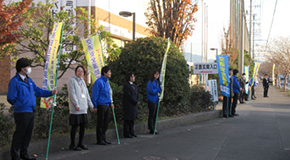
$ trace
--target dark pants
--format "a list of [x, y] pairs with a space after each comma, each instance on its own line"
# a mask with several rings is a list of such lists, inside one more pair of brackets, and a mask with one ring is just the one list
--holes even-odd
[[29, 113], [25, 112], [27, 113], [14, 113], [14, 118], [16, 125], [16, 129], [13, 136], [11, 148], [11, 158], [13, 159], [17, 159], [19, 158], [19, 154], [18, 153], [20, 148], [20, 154], [21, 156], [25, 156], [29, 154], [28, 153], [27, 151], [30, 141], [34, 124], [34, 113]]
[[123, 128], [124, 132], [124, 137], [131, 136], [129, 135], [134, 136], [134, 120], [124, 120], [124, 130]]
[[71, 131], [70, 136], [71, 134], [71, 142], [70, 146], [75, 146], [75, 137], [78, 126], [80, 125], [79, 136], [79, 140], [78, 145], [80, 146], [84, 144], [82, 144], [83, 140], [85, 131], [85, 124], [75, 124], [77, 125], [72, 125]]
[[231, 113], [233, 116], [236, 112], [236, 109], [238, 97], [239, 97], [239, 93], [234, 93], [233, 100], [232, 108]]
[[154, 132], [155, 125], [156, 121], [157, 105], [157, 104], [149, 102], [148, 103], [149, 110], [148, 125], [148, 130], [149, 128], [150, 132]]
[[243, 102], [244, 102], [245, 96], [245, 91], [240, 91], [240, 94], [239, 99], [240, 103]]
[[98, 143], [99, 142], [104, 142], [102, 141], [106, 140], [106, 136], [105, 134], [108, 128], [109, 120], [110, 110], [110, 106], [98, 105], [97, 108], [97, 132], [96, 134]]
[[[227, 115], [231, 115], [231, 97], [229, 97], [223, 96], [223, 116], [226, 117]], [[228, 108], [227, 106], [228, 103]]]
[[264, 97], [268, 97], [268, 87], [265, 87], [264, 90]]
[[253, 85], [251, 88], [252, 95], [251, 96], [252, 99], [255, 98], [255, 87]]

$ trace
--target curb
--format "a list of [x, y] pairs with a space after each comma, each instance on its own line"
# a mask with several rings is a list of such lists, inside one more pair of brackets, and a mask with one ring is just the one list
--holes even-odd
[[[177, 126], [187, 125], [195, 123], [209, 120], [213, 119], [218, 118], [222, 115], [220, 110], [216, 110], [214, 111], [205, 111], [207, 112], [196, 113], [180, 117], [163, 120], [160, 120], [157, 122], [158, 130], [173, 128]], [[70, 141], [70, 137], [68, 136], [65, 136], [57, 138], [51, 139], [50, 146], [50, 151], [57, 151], [62, 150], [69, 147]], [[32, 156], [33, 154], [40, 155], [46, 153], [47, 145], [47, 140], [41, 140], [43, 141], [35, 142], [31, 142], [28, 151]], [[91, 133], [86, 133], [83, 140], [84, 144], [91, 144], [95, 142], [96, 142], [96, 133], [94, 132], [89, 132]], [[134, 126], [134, 130], [136, 134], [146, 133], [150, 133], [149, 132], [147, 128], [147, 123], [143, 123]], [[11, 159], [10, 156], [10, 149], [3, 149], [0, 153], [0, 159], [3, 160]], [[110, 129], [106, 131], [106, 136], [108, 140], [116, 139], [116, 134], [115, 129]], [[120, 138], [123, 137], [123, 128], [119, 128], [118, 130]]]

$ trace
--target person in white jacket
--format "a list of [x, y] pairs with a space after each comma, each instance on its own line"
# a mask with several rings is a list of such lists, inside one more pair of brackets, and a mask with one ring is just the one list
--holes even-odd
[[[88, 106], [92, 108], [93, 108], [93, 105], [91, 101], [85, 81], [84, 82], [83, 77], [86, 73], [86, 72], [83, 66], [77, 66], [75, 70], [75, 75], [70, 78], [68, 86], [69, 104], [70, 115], [69, 120], [69, 124], [72, 126], [70, 135], [71, 141], [69, 148], [72, 150], [78, 151], [83, 150], [88, 150], [88, 148], [82, 144], [83, 140], [85, 131], [85, 126], [88, 122], [88, 118], [87, 114]], [[78, 145], [75, 145], [75, 137], [78, 126], [80, 126], [79, 136], [79, 140]]]

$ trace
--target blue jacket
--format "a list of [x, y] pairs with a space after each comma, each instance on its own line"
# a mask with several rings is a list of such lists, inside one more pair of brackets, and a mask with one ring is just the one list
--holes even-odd
[[[253, 78], [251, 78], [249, 82], [250, 87], [252, 84]], [[255, 79], [253, 86], [256, 87], [256, 81]]]
[[103, 76], [103, 75], [98, 79], [96, 80], [93, 86], [92, 90], [92, 94], [91, 99], [95, 109], [96, 107], [97, 109], [97, 105], [105, 105], [107, 106], [111, 104], [111, 94], [110, 90], [109, 79]]
[[52, 96], [52, 91], [44, 90], [36, 86], [32, 79], [28, 77], [27, 78], [28, 83], [24, 82], [20, 76], [19, 77], [19, 73], [15, 73], [17, 74], [10, 80], [7, 98], [7, 101], [12, 105], [14, 109], [14, 113], [29, 112], [33, 112], [36, 105], [36, 100], [35, 96], [40, 97], [47, 97]]
[[149, 81], [147, 84], [147, 99], [149, 102], [157, 104], [159, 100], [159, 98], [158, 94], [161, 90], [160, 84], [159, 84], [158, 80], [154, 79], [154, 81], [153, 82]]
[[234, 74], [233, 77], [233, 89], [234, 93], [240, 93], [240, 90], [241, 86], [240, 86], [237, 78]]

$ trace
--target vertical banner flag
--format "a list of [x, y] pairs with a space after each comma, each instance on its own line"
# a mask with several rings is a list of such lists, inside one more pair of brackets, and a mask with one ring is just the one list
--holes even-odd
[[82, 44], [84, 49], [85, 55], [92, 78], [92, 83], [94, 83], [97, 79], [101, 77], [101, 68], [105, 65], [102, 53], [101, 43], [100, 40], [99, 35], [95, 35], [95, 36], [82, 40]]
[[272, 75], [272, 83], [274, 87], [275, 85], [275, 64], [273, 64]]
[[[249, 81], [249, 66], [245, 66], [244, 69], [246, 76], [245, 82], [248, 82]], [[247, 83], [245, 86], [245, 93], [248, 94], [249, 88], [249, 84]]]
[[[62, 22], [60, 23], [55, 23], [53, 28], [52, 33], [50, 36], [50, 40], [47, 53], [45, 67], [43, 81], [42, 89], [47, 90], [51, 90], [55, 89], [55, 84], [57, 77], [56, 78], [57, 60], [57, 52], [59, 47], [59, 43], [62, 27], [63, 23]], [[45, 98], [41, 98], [40, 108], [51, 108], [53, 104], [53, 97], [49, 97]]]
[[254, 63], [254, 68], [253, 79], [251, 85], [252, 86], [253, 86], [255, 81], [258, 74], [259, 69], [260, 65], [260, 63]]
[[166, 51], [164, 55], [162, 66], [160, 74], [160, 79], [161, 87], [162, 89], [161, 94], [159, 98], [159, 101], [162, 101], [164, 94], [164, 88], [165, 78], [166, 68], [167, 58], [167, 54], [170, 46], [170, 42], [168, 37], [168, 41]]
[[230, 84], [229, 73], [229, 68], [228, 59], [228, 55], [218, 55], [220, 56], [216, 56], [217, 61], [218, 69], [220, 84], [221, 91], [223, 96], [229, 97], [230, 95], [229, 82]]

